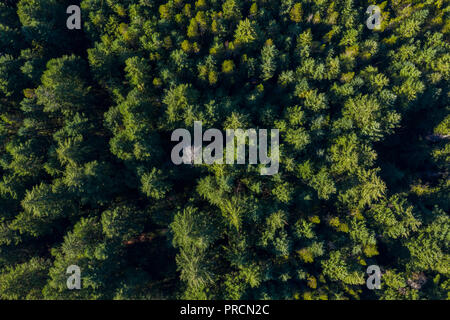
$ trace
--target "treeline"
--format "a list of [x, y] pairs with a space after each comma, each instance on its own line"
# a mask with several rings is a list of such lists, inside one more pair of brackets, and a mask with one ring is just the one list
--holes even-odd
[[[447, 0], [400, 0], [383, 2], [348, 0], [81, 0], [7, 0], [0, 4], [0, 299], [446, 299], [450, 296], [449, 144], [450, 8]], [[276, 128], [280, 130], [280, 170], [275, 176], [260, 176], [258, 165], [174, 165], [170, 160], [170, 133], [177, 128], [192, 129], [195, 120], [210, 128]], [[82, 9], [82, 30], [66, 29], [66, 7], [77, 3]], [[380, 7], [382, 15], [381, 29], [371, 31], [366, 25], [366, 8], [373, 3]], [[75, 264], [81, 268], [82, 290], [68, 290], [66, 268]], [[378, 265], [382, 271], [381, 290], [366, 288], [367, 266]]]

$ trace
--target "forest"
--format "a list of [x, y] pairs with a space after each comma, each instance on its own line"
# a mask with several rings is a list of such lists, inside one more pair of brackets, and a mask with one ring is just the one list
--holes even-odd
[[[450, 87], [450, 0], [0, 0], [0, 299], [5, 300], [183, 300], [450, 300]], [[279, 169], [274, 175], [260, 175], [263, 164], [173, 164], [171, 133], [180, 127], [192, 132], [196, 121], [201, 121], [205, 129], [279, 129]], [[74, 264], [81, 270], [81, 289], [69, 290], [67, 269]], [[381, 269], [380, 289], [367, 287], [367, 267], [375, 265]], [[73, 4], [81, 9], [81, 28], [69, 29], [67, 8]], [[369, 28], [367, 7], [378, 5], [381, 17], [379, 28]]]

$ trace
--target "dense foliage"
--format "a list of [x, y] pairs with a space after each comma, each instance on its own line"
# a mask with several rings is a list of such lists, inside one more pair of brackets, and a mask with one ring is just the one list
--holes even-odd
[[[448, 299], [450, 290], [449, 145], [450, 6], [447, 0], [396, 0], [383, 2], [348, 0], [2, 0], [0, 10], [0, 299], [144, 299], [167, 298], [210, 299]], [[174, 165], [170, 159], [172, 131], [177, 128], [192, 130], [194, 121], [202, 121], [204, 128], [278, 128], [280, 132], [280, 169], [277, 175], [261, 176], [258, 165]], [[66, 26], [68, 5], [81, 5], [83, 30], [69, 30]], [[371, 3], [380, 6], [383, 19], [380, 31], [368, 29], [366, 9]], [[82, 290], [68, 290], [66, 269], [73, 264], [82, 268]], [[379, 265], [382, 271], [381, 290], [369, 290], [366, 285], [368, 265]]]

